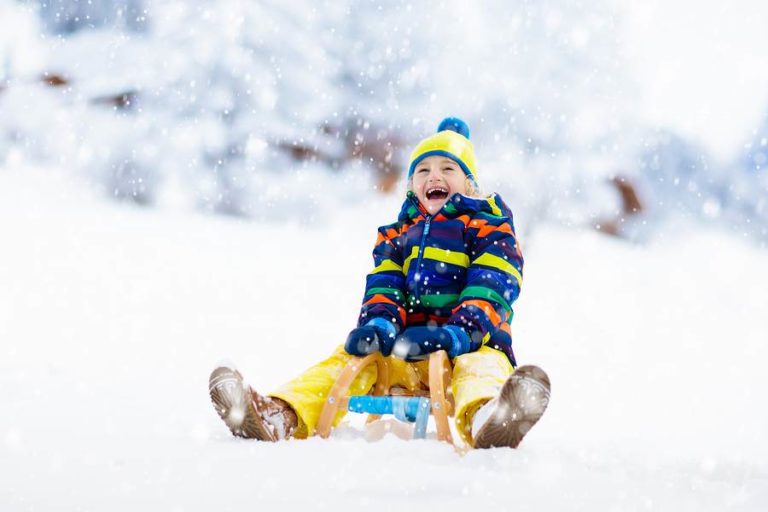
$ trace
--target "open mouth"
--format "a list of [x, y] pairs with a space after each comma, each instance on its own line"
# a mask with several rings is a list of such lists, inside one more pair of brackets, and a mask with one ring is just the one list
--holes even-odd
[[426, 197], [428, 200], [437, 199], [444, 199], [448, 197], [449, 192], [447, 188], [441, 187], [432, 187], [426, 190]]

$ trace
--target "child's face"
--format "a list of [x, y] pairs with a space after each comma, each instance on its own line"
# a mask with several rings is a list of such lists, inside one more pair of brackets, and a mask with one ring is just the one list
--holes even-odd
[[460, 166], [452, 159], [442, 156], [429, 156], [418, 163], [412, 177], [412, 189], [419, 201], [431, 215], [437, 213], [455, 192], [464, 193], [467, 179]]

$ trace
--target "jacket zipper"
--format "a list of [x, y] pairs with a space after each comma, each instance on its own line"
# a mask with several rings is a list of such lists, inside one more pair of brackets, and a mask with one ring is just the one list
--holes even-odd
[[416, 286], [415, 295], [416, 300], [419, 301], [420, 299], [421, 278], [424, 277], [420, 275], [421, 269], [421, 264], [425, 248], [426, 239], [429, 233], [432, 217], [431, 215], [426, 215], [425, 220], [425, 225], [420, 244], [417, 262], [417, 269], [416, 271], [419, 276], [419, 284]]

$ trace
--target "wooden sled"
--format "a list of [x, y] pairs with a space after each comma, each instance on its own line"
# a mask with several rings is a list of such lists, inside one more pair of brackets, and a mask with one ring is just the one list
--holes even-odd
[[[430, 414], [434, 417], [437, 430], [437, 439], [453, 444], [453, 438], [450, 430], [449, 419], [454, 414], [454, 402], [450, 389], [452, 370], [450, 359], [444, 349], [430, 354], [429, 363], [429, 391], [427, 396], [394, 393], [390, 388], [390, 372], [388, 359], [380, 353], [375, 353], [362, 357], [355, 357], [346, 365], [330, 391], [316, 427], [316, 434], [324, 438], [330, 435], [333, 422], [340, 408], [352, 412], [368, 413], [367, 423], [380, 419], [381, 414], [394, 414], [399, 419], [414, 422], [414, 438], [424, 438], [427, 420]], [[371, 395], [359, 396], [349, 396], [349, 387], [358, 375], [371, 364], [377, 365], [378, 378]]]

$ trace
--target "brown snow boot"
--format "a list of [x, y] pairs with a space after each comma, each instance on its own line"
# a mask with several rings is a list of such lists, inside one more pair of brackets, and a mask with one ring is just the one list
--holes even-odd
[[209, 380], [209, 392], [216, 411], [235, 436], [272, 442], [289, 438], [295, 431], [298, 423], [295, 411], [283, 400], [276, 398], [262, 396], [248, 386], [239, 372], [233, 368], [223, 366], [215, 369], [211, 374]]
[[477, 411], [473, 420], [474, 448], [508, 447], [516, 448], [527, 433], [542, 416], [549, 402], [550, 392], [550, 382], [546, 372], [535, 366], [521, 366], [505, 382], [496, 398], [487, 403]]

